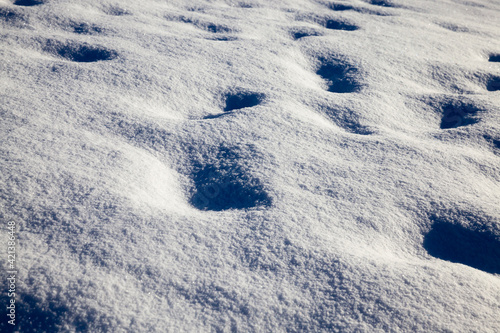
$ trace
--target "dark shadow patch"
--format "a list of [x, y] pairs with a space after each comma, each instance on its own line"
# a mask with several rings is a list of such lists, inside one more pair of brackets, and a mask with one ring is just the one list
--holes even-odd
[[310, 33], [306, 32], [296, 32], [292, 33], [292, 35], [295, 40], [305, 37], [312, 36]]
[[95, 35], [103, 33], [103, 29], [95, 25], [86, 23], [72, 23], [71, 26], [73, 30], [74, 33], [80, 34], [91, 35]]
[[19, 322], [17, 326], [20, 331], [43, 332], [57, 332], [61, 330], [64, 318], [69, 311], [69, 308], [61, 302], [57, 300], [52, 300], [48, 302], [44, 302], [30, 295], [23, 295], [19, 302]]
[[236, 165], [224, 165], [208, 164], [198, 169], [193, 175], [193, 180], [195, 184], [195, 189], [191, 199], [191, 204], [198, 209], [202, 210], [221, 211], [231, 209], [246, 209], [261, 206], [269, 206], [271, 202], [259, 181], [250, 177], [240, 168]]
[[358, 73], [358, 69], [344, 62], [338, 60], [328, 61], [324, 59], [320, 59], [321, 65], [317, 71], [316, 74], [323, 78], [327, 83], [329, 92], [340, 93], [350, 93], [358, 91], [361, 88], [356, 79]]
[[370, 129], [369, 128], [358, 123], [353, 120], [354, 121], [347, 121], [342, 123], [342, 128], [346, 130], [348, 132], [353, 134], [362, 135], [371, 135], [375, 133]]
[[480, 120], [474, 117], [481, 109], [468, 101], [460, 100], [445, 100], [443, 103], [437, 106], [439, 109], [442, 115], [440, 126], [441, 129], [448, 129], [475, 124]]
[[334, 3], [333, 3], [329, 5], [329, 8], [335, 11], [342, 11], [353, 10], [354, 8], [353, 6], [349, 5]]
[[327, 20], [325, 23], [325, 28], [335, 30], [339, 30], [352, 31], [357, 30], [360, 28], [359, 27], [355, 25], [345, 21], [331, 20]]
[[231, 32], [231, 29], [226, 26], [214, 24], [212, 23], [207, 23], [203, 24], [198, 24], [197, 26], [200, 28], [202, 28], [212, 33], [227, 33]]
[[70, 61], [79, 62], [94, 62], [107, 60], [111, 60], [117, 57], [117, 53], [101, 46], [91, 45], [85, 43], [81, 44], [74, 42], [63, 43], [58, 41], [48, 40], [43, 50]]
[[500, 62], [500, 54], [491, 54], [489, 58], [489, 62]]
[[18, 0], [14, 2], [14, 5], [21, 6], [33, 6], [40, 5], [44, 4], [44, 1], [34, 0]]
[[291, 34], [293, 38], [293, 39], [297, 40], [306, 37], [320, 36], [322, 35], [318, 32], [313, 30], [307, 29], [298, 29], [291, 31]]
[[490, 91], [496, 91], [500, 90], [500, 77], [492, 77], [488, 82], [487, 86], [487, 90]]
[[368, 0], [366, 2], [372, 5], [384, 7], [397, 7], [392, 1], [386, 0]]
[[[16, 325], [13, 327], [4, 320], [0, 323], [1, 332], [61, 332], [65, 318], [71, 309], [58, 299], [53, 299], [45, 301], [31, 295], [21, 292], [17, 289], [16, 293], [15, 312], [15, 321]], [[3, 304], [9, 304], [10, 300], [2, 295], [0, 298]], [[84, 332], [86, 328], [83, 324], [81, 327]]]
[[195, 166], [192, 175], [194, 186], [193, 192], [190, 201], [194, 207], [201, 210], [220, 211], [231, 209], [245, 209], [271, 205], [271, 199], [265, 191], [259, 179], [252, 177], [240, 163], [240, 156], [235, 152], [226, 148], [223, 148], [218, 151], [215, 161], [208, 163]]
[[500, 138], [493, 138], [492, 136], [488, 135], [483, 135], [484, 138], [493, 148], [500, 149]]
[[21, 26], [27, 23], [27, 21], [26, 16], [21, 13], [17, 11], [20, 10], [20, 9], [0, 7], [0, 21], [2, 21], [12, 26]]
[[480, 113], [486, 111], [486, 107], [466, 97], [460, 95], [456, 96], [452, 95], [436, 95], [434, 96], [427, 97], [422, 100], [425, 104], [423, 107], [425, 112], [434, 113], [439, 116], [441, 120], [439, 125], [440, 129], [451, 129], [471, 125], [477, 123], [481, 120]]
[[240, 92], [230, 93], [225, 96], [225, 104], [224, 111], [229, 112], [235, 110], [252, 107], [259, 105], [264, 99], [264, 95], [258, 93], [243, 91], [238, 91]]
[[382, 16], [392, 16], [393, 14], [387, 12], [375, 10], [367, 9], [369, 8], [359, 7], [355, 7], [350, 5], [340, 4], [331, 4], [330, 3], [329, 8], [334, 11], [353, 11], [364, 14]]
[[[111, 322], [107, 316], [100, 313], [90, 306], [82, 305], [79, 307], [71, 306], [83, 299], [78, 296], [72, 296], [68, 294], [64, 294], [62, 289], [58, 286], [48, 286], [45, 288], [50, 288], [43, 298], [26, 292], [22, 290], [16, 290], [16, 323], [14, 332], [102, 332], [111, 330]], [[0, 321], [0, 332], [8, 332], [8, 328], [4, 330], [6, 320]], [[4, 304], [10, 300], [2, 295], [0, 301]], [[78, 290], [78, 294], [84, 294], [85, 291]]]
[[217, 41], [234, 41], [238, 40], [238, 38], [233, 36], [215, 36], [207, 39]]
[[429, 254], [434, 257], [451, 262], [463, 264], [493, 274], [500, 274], [500, 242], [497, 236], [490, 232], [484, 230], [480, 231], [467, 228], [461, 225], [445, 222], [438, 218], [434, 222], [429, 232], [425, 235], [423, 245]]

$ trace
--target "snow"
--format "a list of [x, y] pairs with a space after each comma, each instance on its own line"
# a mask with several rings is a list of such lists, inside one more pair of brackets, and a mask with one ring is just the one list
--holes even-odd
[[[225, 0], [124, 1], [0, 0], [0, 133], [0, 221], [17, 221], [17, 332], [499, 332], [500, 326], [500, 2], [493, 0], [340, 1], [314, 0], [237, 1]], [[7, 279], [7, 244], [0, 259], [2, 282]], [[1, 332], [13, 329], [2, 314]], [[6, 242], [8, 229], [2, 226], [0, 238]], [[3, 291], [0, 303], [10, 302]]]

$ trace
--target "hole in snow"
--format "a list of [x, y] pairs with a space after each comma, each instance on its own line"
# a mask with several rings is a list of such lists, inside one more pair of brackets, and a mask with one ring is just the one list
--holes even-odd
[[494, 77], [490, 79], [487, 86], [487, 90], [490, 91], [496, 91], [500, 90], [500, 77]]
[[68, 60], [78, 62], [93, 62], [105, 60], [111, 60], [117, 57], [117, 53], [113, 51], [100, 46], [96, 46], [85, 44], [79, 44], [74, 42], [66, 43], [62, 43], [57, 41], [49, 40], [44, 48], [45, 51], [61, 57]]
[[191, 177], [194, 185], [190, 201], [193, 206], [201, 210], [221, 211], [231, 209], [244, 209], [262, 206], [267, 206], [271, 205], [271, 199], [266, 192], [260, 180], [256, 177], [252, 176], [244, 162], [249, 161], [255, 162], [259, 157], [255, 155], [255, 147], [248, 146], [244, 149], [241, 147], [229, 147], [221, 146], [209, 150], [203, 160], [195, 163]]
[[317, 31], [302, 29], [304, 30], [296, 30], [291, 32], [294, 39], [297, 40], [304, 37], [316, 36], [320, 36], [320, 32], [319, 34]]
[[327, 20], [329, 21], [326, 21], [325, 26], [327, 29], [340, 30], [353, 31], [359, 29], [359, 27], [357, 26], [344, 21], [331, 20]]
[[500, 62], [500, 54], [491, 54], [489, 58], [489, 62]]
[[23, 6], [33, 6], [40, 5], [44, 3], [43, 1], [31, 0], [18, 0], [14, 2], [14, 5]]
[[268, 206], [271, 202], [270, 198], [264, 190], [258, 179], [252, 178], [240, 167], [233, 161], [222, 160], [215, 164], [208, 164], [201, 167], [196, 170], [193, 175], [193, 179], [195, 184], [194, 193], [191, 199], [191, 204], [195, 207], [201, 210], [206, 210], [219, 211], [231, 209], [245, 209], [260, 206]]
[[316, 73], [324, 79], [327, 83], [329, 92], [340, 93], [350, 93], [359, 90], [360, 86], [357, 82], [355, 78], [358, 72], [357, 68], [343, 62], [335, 60], [331, 61], [321, 60], [322, 64]]
[[442, 104], [439, 107], [442, 113], [442, 117], [440, 127], [442, 129], [447, 129], [470, 125], [476, 123], [480, 120], [474, 117], [478, 111], [482, 110], [478, 107], [465, 101], [457, 100], [452, 100], [450, 101], [446, 101]]
[[385, 7], [395, 7], [395, 5], [391, 2], [393, 1], [383, 0], [369, 0], [366, 2], [372, 5], [380, 6]]
[[462, 264], [490, 273], [500, 274], [500, 241], [495, 235], [487, 231], [478, 231], [468, 229], [460, 225], [445, 222], [437, 220], [432, 226], [431, 230], [425, 235], [423, 245], [429, 254], [440, 259]]
[[238, 93], [230, 94], [226, 95], [224, 111], [227, 112], [239, 109], [251, 107], [255, 106], [261, 103], [264, 98], [263, 94], [254, 93], [250, 92], [236, 92]]
[[354, 9], [354, 7], [350, 5], [341, 4], [333, 3], [329, 6], [331, 10], [338, 11], [343, 11], [350, 10]]

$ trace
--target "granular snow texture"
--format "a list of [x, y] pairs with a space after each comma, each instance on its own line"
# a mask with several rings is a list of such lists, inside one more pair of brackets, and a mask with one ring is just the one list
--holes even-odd
[[[0, 0], [0, 219], [2, 332], [325, 332], [500, 332], [500, 2], [496, 0], [268, 0], [123, 0]], [[16, 222], [16, 326], [8, 324], [8, 221]]]

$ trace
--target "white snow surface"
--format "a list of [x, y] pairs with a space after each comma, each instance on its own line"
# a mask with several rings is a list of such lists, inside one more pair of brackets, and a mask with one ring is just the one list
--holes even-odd
[[[17, 222], [17, 332], [500, 332], [500, 0], [333, 0], [145, 0], [141, 1], [87, 0], [0, 0], [0, 201], [2, 282], [7, 279], [7, 221]], [[12, 328], [2, 311], [1, 332]], [[6, 292], [2, 292], [0, 302], [7, 304]]]

